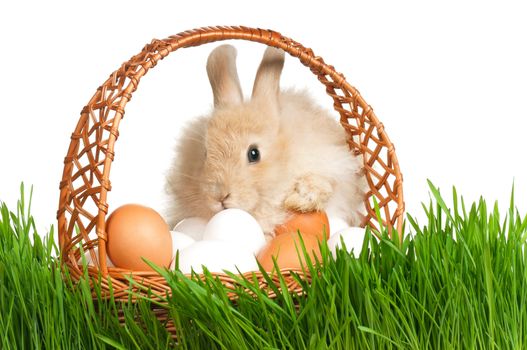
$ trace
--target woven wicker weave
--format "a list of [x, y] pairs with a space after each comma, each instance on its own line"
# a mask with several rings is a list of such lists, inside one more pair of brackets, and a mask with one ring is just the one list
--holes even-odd
[[[142, 77], [162, 59], [178, 49], [228, 39], [242, 39], [280, 48], [295, 57], [312, 72], [325, 87], [327, 93], [333, 100], [333, 107], [340, 115], [341, 124], [351, 137], [349, 142], [351, 151], [363, 155], [365, 175], [370, 188], [365, 203], [367, 214], [363, 224], [378, 227], [376, 215], [373, 209], [373, 197], [378, 202], [384, 226], [401, 228], [404, 208], [401, 176], [394, 148], [371, 107], [365, 102], [356, 89], [347, 82], [342, 74], [336, 72], [332, 66], [326, 64], [321, 57], [315, 56], [312, 50], [274, 31], [241, 27], [208, 27], [184, 32], [163, 40], [154, 40], [112, 74], [82, 110], [79, 121], [71, 137], [71, 141], [64, 163], [63, 177], [60, 186], [60, 196], [58, 214], [58, 230], [62, 262], [69, 270], [74, 279], [79, 279], [83, 273], [78, 263], [80, 256], [80, 244], [90, 255], [96, 266], [90, 266], [88, 272], [91, 277], [104, 276], [101, 280], [103, 293], [108, 291], [110, 279], [114, 292], [114, 298], [124, 300], [129, 297], [129, 276], [162, 295], [169, 289], [165, 280], [153, 271], [133, 271], [107, 267], [105, 222], [109, 208], [106, 194], [111, 190], [110, 171], [114, 155], [114, 145], [119, 135], [118, 130], [128, 102], [137, 88]], [[300, 286], [288, 271], [282, 271], [291, 292], [301, 290]], [[235, 281], [228, 276], [218, 275], [225, 284], [234, 288]], [[267, 283], [260, 277], [263, 289]], [[99, 254], [94, 250], [97, 246]]]

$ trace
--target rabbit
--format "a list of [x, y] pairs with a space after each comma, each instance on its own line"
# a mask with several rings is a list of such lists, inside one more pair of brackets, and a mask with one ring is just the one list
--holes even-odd
[[209, 55], [206, 67], [214, 98], [214, 107], [210, 115], [198, 117], [185, 127], [176, 149], [176, 157], [167, 175], [167, 191], [169, 195], [168, 221], [171, 226], [187, 217], [200, 217], [208, 220], [216, 213], [227, 208], [238, 208], [249, 212], [260, 224], [267, 238], [274, 238], [273, 227], [286, 221], [292, 213], [325, 210], [328, 214], [344, 219], [351, 225], [360, 225], [363, 215], [366, 184], [364, 177], [361, 158], [354, 156], [348, 146], [346, 132], [328, 112], [317, 106], [307, 92], [290, 89], [281, 92], [279, 85], [280, 77], [284, 64], [284, 51], [276, 48], [267, 47], [256, 74], [251, 99], [244, 101], [236, 67], [236, 49], [230, 45], [223, 45], [214, 49]]

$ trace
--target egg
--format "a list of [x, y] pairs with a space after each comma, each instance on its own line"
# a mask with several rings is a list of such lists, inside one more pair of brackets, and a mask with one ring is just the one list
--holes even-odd
[[349, 253], [353, 252], [355, 257], [359, 256], [361, 251], [365, 236], [365, 229], [358, 227], [348, 227], [333, 234], [328, 241], [328, 246], [335, 257], [337, 248], [341, 248], [341, 237]]
[[172, 231], [170, 232], [172, 239], [172, 262], [169, 268], [173, 268], [175, 260], [174, 260], [177, 252], [187, 248], [189, 246], [195, 243], [195, 240], [187, 235], [183, 233], [176, 231]]
[[196, 242], [195, 241], [195, 240], [189, 236], [184, 233], [176, 231], [171, 231], [170, 234], [171, 234], [172, 242], [172, 248], [173, 256], [177, 250], [182, 250], [186, 248], [190, 245]]
[[317, 212], [301, 213], [295, 213], [283, 224], [276, 226], [274, 230], [276, 237], [285, 233], [295, 233], [298, 231], [303, 234], [307, 234], [314, 235], [320, 239], [324, 239], [324, 233], [326, 234], [325, 238], [329, 237], [330, 227], [326, 213], [322, 211], [315, 211]]
[[330, 236], [337, 232], [345, 229], [349, 227], [349, 224], [343, 219], [337, 216], [331, 215], [328, 214], [328, 218], [330, 229], [331, 227], [331, 232]]
[[207, 220], [199, 217], [191, 217], [181, 220], [173, 229], [173, 231], [177, 231], [185, 234], [195, 240], [201, 240], [207, 224]]
[[[274, 268], [273, 257], [275, 258], [280, 269], [300, 269], [302, 265], [306, 266], [305, 258], [299, 238], [299, 234], [296, 232], [287, 232], [279, 235], [272, 239], [262, 250], [258, 255], [257, 258], [265, 271], [272, 271]], [[309, 234], [301, 234], [306, 251], [314, 263], [315, 256], [321, 258], [319, 246], [319, 239], [317, 236]]]
[[188, 274], [193, 270], [197, 273], [202, 273], [204, 264], [210, 272], [216, 273], [220, 273], [226, 270], [237, 273], [239, 268], [241, 273], [258, 270], [258, 268], [254, 254], [231, 242], [216, 240], [198, 241], [179, 252], [179, 268], [183, 273]]
[[108, 239], [107, 244], [107, 252], [113, 263], [118, 267], [138, 271], [153, 270], [141, 259], [144, 258], [160, 266], [168, 267], [172, 259], [172, 240], [167, 223], [164, 220], [155, 210], [141, 205], [133, 204], [127, 204], [118, 208], [107, 218], [106, 229]]
[[[85, 250], [84, 255], [86, 261], [86, 265], [90, 265], [95, 266], [95, 264], [90, 253], [90, 251], [86, 251]], [[115, 267], [115, 266], [107, 255], [106, 257], [106, 261], [107, 267]], [[98, 247], [95, 247], [94, 250], [97, 259], [99, 259], [99, 256]], [[78, 264], [82, 264], [83, 257], [81, 256], [77, 262]]]
[[218, 213], [212, 217], [205, 228], [203, 236], [203, 240], [218, 240], [233, 243], [241, 247], [245, 250], [253, 254], [257, 254], [266, 243], [264, 234], [257, 220], [248, 213], [240, 209], [230, 208]]

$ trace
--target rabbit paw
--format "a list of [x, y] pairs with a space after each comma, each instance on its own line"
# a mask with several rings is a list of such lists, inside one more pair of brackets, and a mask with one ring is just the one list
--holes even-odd
[[330, 198], [333, 192], [333, 186], [330, 180], [322, 176], [311, 174], [307, 174], [297, 178], [288, 194], [285, 196], [284, 205], [287, 210], [305, 212], [323, 210]]

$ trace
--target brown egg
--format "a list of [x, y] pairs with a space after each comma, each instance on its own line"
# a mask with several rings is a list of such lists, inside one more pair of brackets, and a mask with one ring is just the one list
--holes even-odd
[[309, 234], [317, 236], [320, 239], [324, 238], [324, 231], [326, 235], [325, 238], [328, 239], [330, 234], [330, 230], [328, 218], [325, 212], [322, 211], [303, 213], [294, 213], [290, 219], [286, 223], [276, 226], [274, 230], [276, 237], [285, 233], [296, 232], [299, 230], [302, 234]]
[[[274, 267], [273, 258], [274, 256], [276, 258], [278, 266], [282, 269], [288, 268], [293, 269], [301, 269], [301, 263], [306, 266], [305, 258], [299, 238], [298, 232], [286, 232], [272, 239], [258, 254], [257, 259], [265, 270], [266, 271], [272, 271]], [[318, 244], [319, 240], [317, 236], [308, 234], [301, 234], [305, 248], [313, 263], [315, 255], [320, 259], [321, 256]], [[297, 247], [300, 255], [297, 252]]]
[[117, 267], [138, 271], [153, 270], [142, 260], [142, 256], [157, 265], [168, 267], [172, 259], [172, 240], [167, 223], [164, 220], [161, 215], [151, 208], [135, 204], [127, 204], [118, 208], [107, 218], [106, 227], [106, 231], [108, 236], [107, 247], [108, 256]]

